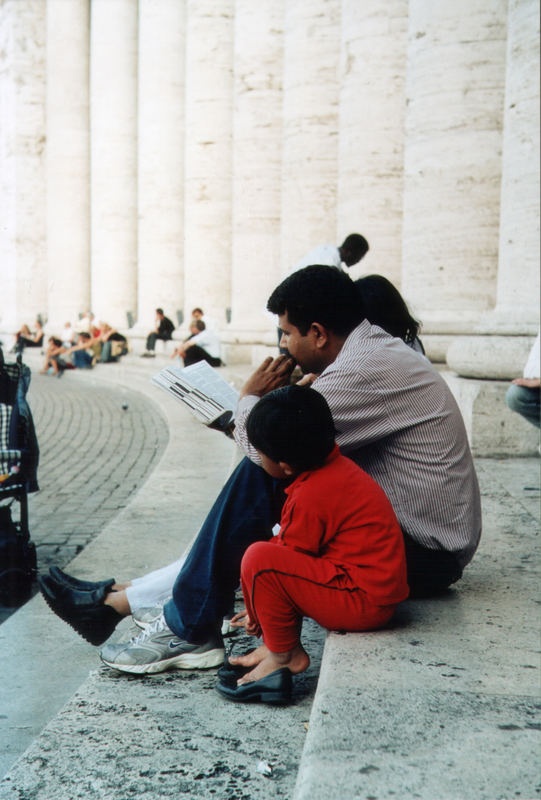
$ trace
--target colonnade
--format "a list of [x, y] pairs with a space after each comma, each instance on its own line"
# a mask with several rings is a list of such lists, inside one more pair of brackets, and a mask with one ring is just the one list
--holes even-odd
[[4, 0], [0, 8], [2, 126], [0, 136], [2, 282], [0, 328], [6, 332], [42, 313], [56, 326], [89, 308], [116, 326], [125, 327], [129, 310], [142, 330], [152, 324], [154, 308], [162, 305], [170, 316], [199, 304], [219, 323], [225, 337], [242, 344], [273, 339], [272, 324], [261, 312], [268, 294], [293, 263], [312, 247], [358, 230], [370, 240], [370, 253], [351, 273], [381, 272], [399, 285], [437, 350], [457, 335], [532, 335], [538, 323], [539, 273], [539, 77], [538, 10], [535, 0], [458, 0], [452, 5], [425, 0], [309, 0], [49, 0]]

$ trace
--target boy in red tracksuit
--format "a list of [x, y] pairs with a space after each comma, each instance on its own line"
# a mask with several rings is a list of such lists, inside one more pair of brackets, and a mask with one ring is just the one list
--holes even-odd
[[241, 567], [241, 580], [246, 609], [233, 619], [251, 634], [262, 635], [264, 644], [247, 655], [229, 659], [229, 664], [219, 672], [218, 691], [229, 699], [243, 701], [288, 702], [291, 692], [291, 675], [308, 669], [309, 658], [300, 641], [302, 618], [307, 615], [325, 628], [352, 631], [372, 630], [383, 626], [391, 619], [397, 604], [408, 596], [403, 535], [388, 498], [378, 484], [350, 459], [343, 457], [334, 441], [334, 425], [327, 403], [317, 391], [306, 387], [289, 386], [266, 394], [251, 411], [247, 426], [248, 437], [261, 456], [263, 468], [273, 477], [290, 479], [282, 512], [280, 531], [272, 540], [253, 543], [245, 553]]

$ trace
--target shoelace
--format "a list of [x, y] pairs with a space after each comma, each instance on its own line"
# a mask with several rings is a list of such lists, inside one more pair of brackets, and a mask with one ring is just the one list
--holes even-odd
[[166, 624], [165, 619], [162, 613], [146, 630], [142, 630], [135, 638], [131, 640], [131, 644], [134, 645], [143, 643], [146, 640], [152, 635], [159, 632], [163, 631], [167, 627]]

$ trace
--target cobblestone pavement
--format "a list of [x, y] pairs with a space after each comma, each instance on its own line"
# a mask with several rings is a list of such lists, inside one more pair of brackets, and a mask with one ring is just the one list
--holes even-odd
[[[51, 564], [66, 565], [100, 532], [114, 515], [129, 503], [130, 497], [146, 479], [166, 445], [168, 438], [167, 426], [158, 409], [139, 393], [93, 383], [81, 376], [68, 374], [61, 380], [33, 372], [28, 398], [34, 418], [40, 450], [40, 462], [38, 476], [40, 491], [29, 496], [29, 520], [31, 536], [36, 545], [39, 571], [46, 571]], [[0, 622], [14, 610], [0, 607]]]

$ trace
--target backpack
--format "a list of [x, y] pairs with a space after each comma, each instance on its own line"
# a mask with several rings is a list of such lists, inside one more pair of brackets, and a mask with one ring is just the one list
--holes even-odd
[[30, 598], [32, 583], [37, 573], [36, 549], [34, 543], [27, 539], [12, 520], [10, 505], [0, 506], [0, 604], [7, 606], [18, 606]]

